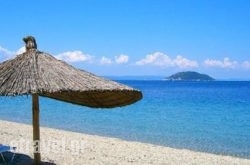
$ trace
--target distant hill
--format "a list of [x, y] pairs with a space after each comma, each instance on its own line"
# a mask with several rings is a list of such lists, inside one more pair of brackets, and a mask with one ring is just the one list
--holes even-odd
[[185, 72], [179, 72], [170, 76], [165, 79], [169, 80], [173, 80], [176, 81], [174, 80], [190, 81], [211, 81], [215, 80], [215, 79], [205, 74], [201, 74], [197, 72], [189, 71]]

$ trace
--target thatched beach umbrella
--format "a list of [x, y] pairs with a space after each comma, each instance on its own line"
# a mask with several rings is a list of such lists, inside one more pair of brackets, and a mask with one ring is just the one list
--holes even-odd
[[[39, 96], [47, 97], [71, 103], [90, 107], [101, 108], [109, 108], [122, 106], [134, 103], [142, 98], [142, 92], [122, 84], [96, 76], [88, 72], [77, 69], [62, 61], [58, 60], [52, 56], [46, 53], [38, 51], [35, 38], [31, 36], [29, 36], [23, 39], [26, 44], [26, 51], [15, 58], [4, 62], [0, 64], [0, 95], [5, 96], [28, 95], [32, 95], [33, 128], [33, 141], [40, 141], [39, 118]], [[34, 152], [34, 164], [40, 164], [41, 160], [39, 152]]]

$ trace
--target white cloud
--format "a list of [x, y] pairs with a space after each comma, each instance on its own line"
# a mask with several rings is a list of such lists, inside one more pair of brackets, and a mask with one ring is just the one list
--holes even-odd
[[82, 53], [84, 52], [78, 51], [67, 51], [69, 52], [65, 52], [57, 55], [55, 57], [61, 60], [63, 60], [67, 62], [78, 62], [91, 61], [92, 58], [93, 57], [87, 54]]
[[190, 60], [181, 56], [177, 56], [175, 59], [171, 59], [170, 57], [165, 54], [161, 52], [155, 52], [155, 53], [147, 55], [145, 58], [140, 60], [136, 62], [136, 65], [152, 65], [164, 67], [176, 67], [183, 68], [194, 67], [198, 67], [198, 63], [196, 61]]
[[[179, 55], [174, 58], [171, 58], [167, 55], [161, 52], [154, 52], [154, 53], [146, 55], [144, 58], [135, 62], [136, 65], [144, 66], [145, 65], [152, 65], [162, 67], [170, 67], [187, 68], [198, 67], [199, 65], [197, 61], [191, 60]], [[225, 58], [221, 60], [209, 59], [204, 60], [203, 64], [208, 67], [227, 68], [229, 68], [234, 69], [232, 68], [250, 69], [250, 60], [240, 61], [239, 62], [226, 57]], [[94, 57], [90, 55], [86, 54], [85, 54], [81, 51], [69, 51], [62, 53], [55, 56], [57, 58], [61, 60], [63, 60], [67, 62], [82, 62], [87, 61], [89, 62], [94, 61]], [[99, 60], [99, 62], [95, 60], [96, 64], [110, 65], [108, 64], [124, 64], [128, 63], [129, 59], [128, 55], [121, 54], [121, 55], [110, 58], [103, 56]], [[25, 47], [22, 47], [16, 51], [12, 51], [7, 49], [0, 46], [0, 62], [12, 58], [17, 54], [21, 54], [25, 51]]]
[[172, 60], [166, 55], [164, 53], [160, 52], [155, 52], [155, 53], [147, 55], [146, 56], [145, 58], [140, 60], [136, 62], [136, 65], [146, 65], [150, 64], [148, 65], [164, 66], [173, 66]]
[[100, 63], [105, 65], [106, 64], [111, 64], [112, 62], [112, 60], [108, 58], [103, 56], [100, 61]]
[[18, 54], [16, 55], [24, 53], [26, 50], [25, 46], [22, 47], [15, 52], [15, 54]]
[[2, 53], [8, 55], [12, 55], [13, 53], [13, 52], [6, 49], [0, 46], [0, 53]]
[[0, 60], [3, 61], [8, 59], [14, 56], [15, 53], [7, 49], [0, 46]]
[[250, 69], [250, 61], [243, 61], [242, 63], [242, 67], [248, 69]]
[[102, 58], [100, 60], [100, 64], [104, 64], [105, 65], [115, 63], [120, 64], [124, 64], [128, 62], [129, 58], [129, 56], [121, 54], [122, 55], [116, 56], [115, 56], [114, 60], [111, 59], [104, 56], [102, 56]]
[[175, 65], [181, 68], [187, 68], [194, 67], [198, 67], [198, 63], [196, 61], [190, 60], [179, 55], [173, 60], [173, 61]]
[[120, 54], [122, 55], [118, 56], [115, 56], [115, 62], [118, 64], [124, 64], [128, 62], [129, 58], [127, 55]]
[[237, 66], [238, 62], [236, 61], [232, 61], [227, 57], [225, 57], [222, 61], [218, 60], [206, 59], [204, 62], [205, 65], [210, 67], [214, 67], [227, 68], [235, 68]]

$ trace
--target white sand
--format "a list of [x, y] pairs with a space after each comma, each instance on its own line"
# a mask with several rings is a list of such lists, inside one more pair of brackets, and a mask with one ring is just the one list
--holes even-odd
[[[84, 134], [48, 128], [41, 128], [41, 140], [45, 141], [45, 145], [51, 144], [49, 153], [45, 149], [41, 149], [42, 161], [53, 162], [58, 165], [81, 165], [85, 164], [90, 165], [125, 165], [129, 164], [142, 165], [152, 164], [163, 165], [179, 164], [192, 165], [196, 164], [199, 165], [228, 165], [232, 164], [245, 165], [250, 165], [250, 159], [244, 159], [227, 156], [216, 155], [207, 153], [196, 152], [184, 149], [176, 149], [154, 145], [136, 142], [131, 142], [118, 139]], [[9, 144], [14, 141], [19, 142], [17, 147], [20, 153], [26, 154], [33, 158], [33, 149], [31, 144], [28, 152], [24, 144], [20, 145], [22, 140], [27, 142], [32, 140], [32, 129], [31, 125], [28, 125], [10, 122], [0, 120], [0, 143], [5, 144]], [[82, 150], [78, 147], [79, 154], [77, 154], [77, 148], [70, 146], [75, 143], [83, 141]], [[56, 146], [52, 146], [53, 144], [57, 144]], [[64, 149], [64, 142], [66, 146]]]

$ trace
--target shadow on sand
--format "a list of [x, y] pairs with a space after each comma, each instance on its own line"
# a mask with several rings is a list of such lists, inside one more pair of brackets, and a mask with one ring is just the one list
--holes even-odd
[[[33, 159], [28, 155], [23, 154], [19, 153], [16, 153], [12, 162], [10, 162], [11, 159], [14, 153], [12, 152], [6, 152], [2, 153], [6, 162], [5, 163], [1, 156], [0, 157], [0, 165], [33, 165]], [[56, 165], [53, 160], [48, 161], [50, 162], [42, 162], [42, 164], [40, 165]]]

